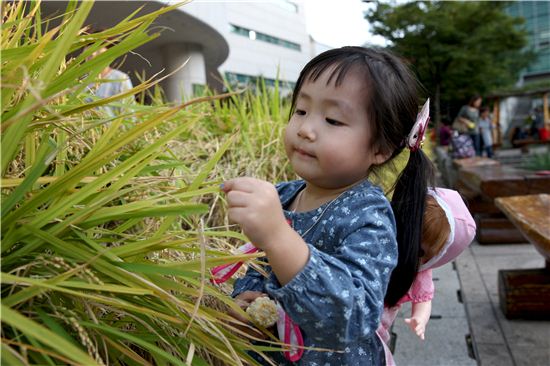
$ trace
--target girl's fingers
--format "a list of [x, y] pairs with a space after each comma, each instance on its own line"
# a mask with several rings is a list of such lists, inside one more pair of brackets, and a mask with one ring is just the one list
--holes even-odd
[[233, 191], [229, 191], [226, 195], [227, 202], [229, 206], [229, 208], [236, 207], [245, 207], [248, 205], [249, 199], [250, 194], [241, 191], [231, 190]]
[[257, 297], [263, 297], [268, 296], [268, 295], [262, 292], [256, 291], [244, 291], [244, 292], [240, 294], [235, 298], [244, 301], [250, 302], [254, 301]]
[[236, 178], [225, 181], [222, 185], [222, 190], [226, 193], [232, 191], [239, 191], [246, 192], [250, 193], [254, 191], [255, 182], [257, 182], [257, 180], [253, 178], [247, 177], [239, 177], [241, 178]]
[[243, 206], [244, 207], [232, 207], [230, 206], [228, 210], [228, 216], [229, 220], [233, 223], [242, 224], [243, 220], [245, 220], [246, 216], [248, 213], [249, 209]]

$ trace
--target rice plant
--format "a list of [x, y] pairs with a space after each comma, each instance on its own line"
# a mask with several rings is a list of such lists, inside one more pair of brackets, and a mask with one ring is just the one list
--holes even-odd
[[[100, 71], [119, 57], [158, 36], [149, 30], [156, 17], [180, 4], [141, 16], [139, 9], [111, 29], [88, 35], [85, 20], [94, 2], [70, 2], [59, 26], [50, 26], [40, 11], [40, 1], [3, 2], [1, 33], [1, 209], [1, 279], [2, 363], [11, 365], [48, 364], [181, 365], [256, 364], [246, 351], [265, 353], [279, 349], [275, 338], [261, 346], [251, 344], [252, 337], [241, 330], [244, 325], [227, 315], [228, 308], [247, 316], [227, 297], [232, 285], [215, 286], [209, 283], [209, 267], [237, 260], [252, 259], [258, 255], [235, 257], [227, 253], [247, 239], [227, 222], [223, 196], [217, 187], [225, 179], [246, 175], [276, 182], [294, 178], [284, 154], [282, 137], [289, 110], [288, 101], [260, 82], [254, 91], [233, 91], [226, 95], [206, 94], [178, 104], [164, 104], [157, 80], [144, 80], [130, 91], [107, 99], [91, 100], [88, 86], [97, 82]], [[149, 93], [154, 104], [127, 103], [129, 96]], [[104, 105], [116, 105], [123, 112], [114, 119], [101, 111]], [[379, 176], [379, 181], [389, 188], [396, 174], [388, 169]], [[113, 39], [116, 45], [90, 60], [90, 56]]]
[[[214, 230], [203, 223], [213, 214], [210, 206], [200, 201], [217, 201], [219, 178], [215, 180], [217, 164], [228, 157], [228, 150], [235, 139], [229, 129], [194, 154], [184, 155], [188, 147], [201, 142], [194, 130], [202, 123], [215, 121], [204, 112], [221, 96], [199, 98], [179, 105], [124, 103], [127, 97], [150, 90], [156, 80], [144, 81], [128, 92], [109, 98], [88, 102], [87, 86], [95, 82], [100, 71], [118, 57], [159, 35], [147, 31], [155, 18], [178, 5], [140, 16], [138, 10], [111, 29], [91, 35], [86, 33], [85, 20], [94, 2], [70, 2], [59, 27], [48, 27], [40, 12], [40, 1], [3, 3], [2, 12], [1, 188], [2, 320], [2, 362], [9, 365], [48, 364], [196, 365], [220, 363], [231, 364], [255, 363], [245, 351], [252, 349], [261, 352], [269, 347], [253, 346], [237, 325], [244, 325], [225, 314], [228, 308], [240, 311], [226, 295], [227, 291], [208, 284], [208, 267], [232, 261], [221, 249], [232, 240], [245, 240], [240, 234], [223, 228]], [[115, 118], [107, 117], [99, 107], [113, 102], [126, 111]], [[88, 57], [114, 38], [117, 44], [90, 61]]]

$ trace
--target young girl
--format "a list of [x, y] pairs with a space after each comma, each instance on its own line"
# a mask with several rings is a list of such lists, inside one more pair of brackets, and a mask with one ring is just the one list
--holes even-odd
[[[239, 224], [253, 245], [265, 252], [269, 265], [267, 279], [252, 269], [235, 284], [233, 296], [248, 303], [261, 294], [266, 293], [280, 304], [300, 330], [305, 347], [329, 348], [334, 352], [305, 350], [299, 364], [362, 365], [380, 365], [384, 363], [384, 347], [376, 334], [385, 301], [393, 306], [410, 288], [418, 269], [422, 218], [428, 181], [432, 171], [431, 163], [419, 148], [427, 119], [427, 110], [418, 121], [417, 82], [401, 60], [387, 51], [357, 47], [345, 47], [324, 52], [312, 59], [301, 72], [294, 89], [290, 119], [284, 137], [287, 156], [295, 171], [303, 180], [282, 183], [275, 187], [267, 182], [247, 177], [228, 180], [222, 187], [227, 196], [229, 219]], [[396, 183], [391, 206], [382, 190], [367, 179], [371, 172], [389, 162], [406, 147], [411, 150], [408, 162]], [[275, 358], [281, 364], [292, 364], [278, 354]]]
[[488, 107], [480, 107], [479, 128], [480, 134], [481, 136], [482, 150], [485, 150], [488, 158], [492, 158], [493, 154], [492, 145], [493, 145], [492, 134], [493, 126], [492, 128], [492, 123]]
[[475, 222], [457, 191], [441, 188], [433, 190], [428, 190], [422, 233], [422, 255], [420, 259], [420, 268], [413, 284], [405, 296], [401, 298], [394, 307], [385, 307], [380, 326], [376, 332], [385, 343], [386, 359], [386, 366], [395, 365], [391, 352], [387, 346], [390, 340], [390, 329], [402, 304], [406, 302], [412, 302], [410, 317], [405, 319], [410, 328], [423, 340], [425, 334], [425, 330], [431, 314], [431, 303], [434, 293], [434, 285], [432, 279], [432, 269], [439, 267], [456, 258], [474, 239], [476, 227]]

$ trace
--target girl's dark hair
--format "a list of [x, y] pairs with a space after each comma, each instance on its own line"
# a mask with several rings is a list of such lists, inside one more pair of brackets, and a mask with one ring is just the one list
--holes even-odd
[[481, 95], [475, 95], [471, 97], [468, 103], [469, 104], [467, 105], [472, 107], [474, 105], [475, 101], [482, 98]]
[[[364, 74], [364, 84], [369, 86], [368, 97], [365, 102], [372, 130], [372, 135], [368, 143], [374, 144], [379, 151], [390, 156], [384, 165], [394, 159], [405, 147], [404, 142], [414, 123], [419, 110], [417, 91], [418, 82], [402, 61], [389, 51], [375, 48], [351, 47], [344, 47], [324, 52], [312, 59], [301, 72], [293, 92], [290, 116], [294, 113], [297, 97], [305, 81], [315, 81], [327, 70], [331, 71], [327, 84], [333, 81], [335, 86], [340, 86], [350, 69], [358, 70]], [[391, 202], [397, 224], [398, 263], [391, 276], [385, 299], [386, 305], [393, 306], [409, 290], [415, 278], [418, 269], [421, 246], [421, 237], [422, 223], [428, 184], [433, 182], [433, 165], [420, 149], [410, 153], [408, 162], [396, 181]]]

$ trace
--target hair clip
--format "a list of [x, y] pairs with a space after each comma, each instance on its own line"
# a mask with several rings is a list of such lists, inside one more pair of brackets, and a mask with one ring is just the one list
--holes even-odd
[[406, 144], [409, 149], [413, 152], [417, 150], [422, 147], [425, 136], [424, 136], [427, 125], [430, 118], [429, 115], [429, 97], [418, 114], [415, 123], [406, 139]]

